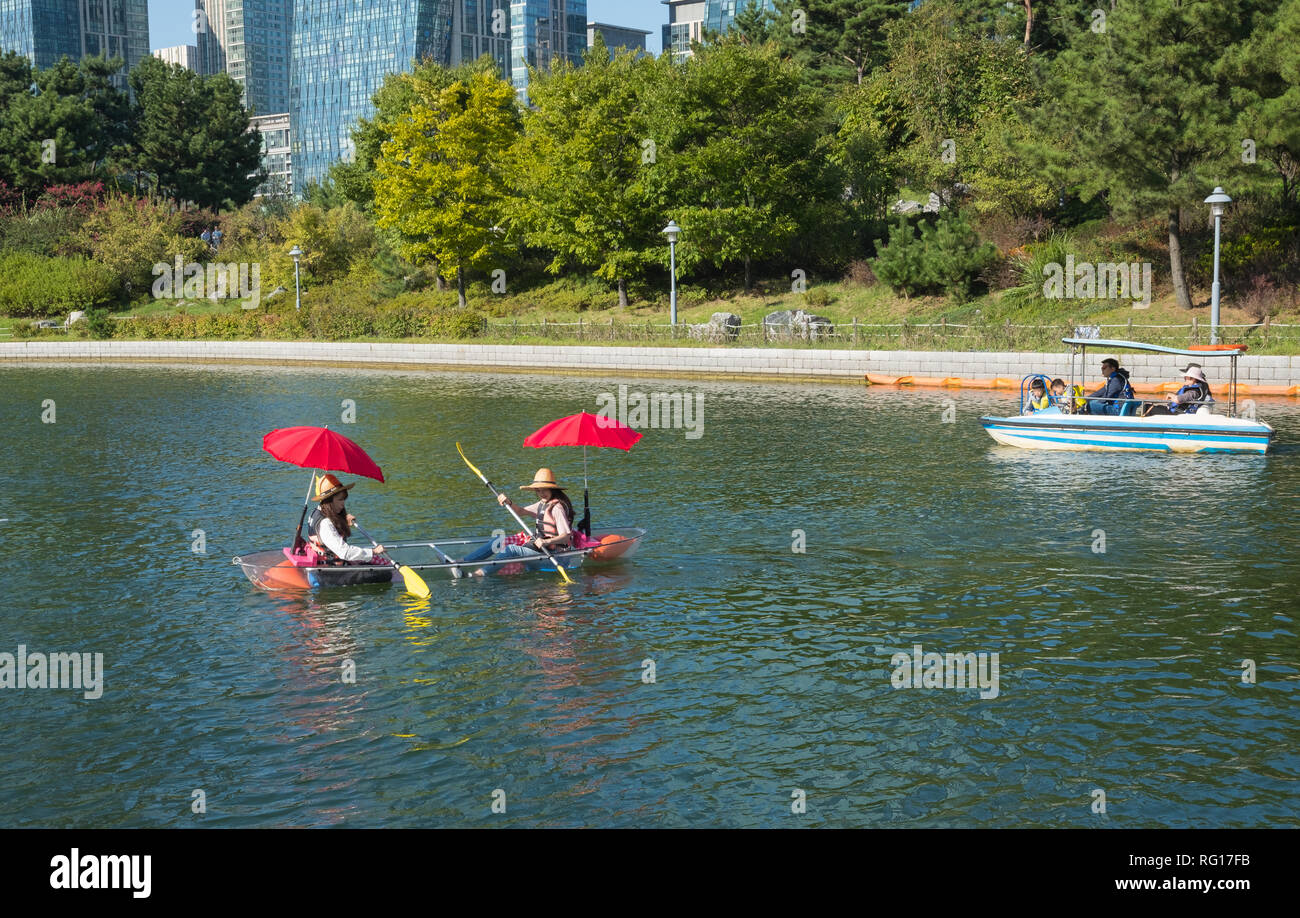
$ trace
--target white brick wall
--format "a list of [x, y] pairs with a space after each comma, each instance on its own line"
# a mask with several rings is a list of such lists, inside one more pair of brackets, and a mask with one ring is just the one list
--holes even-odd
[[[1068, 377], [1070, 360], [1061, 353], [888, 351], [726, 348], [570, 347], [457, 344], [384, 343], [152, 341], [38, 341], [0, 342], [0, 363], [57, 360], [105, 362], [122, 359], [185, 362], [229, 360], [283, 364], [306, 361], [352, 363], [400, 363], [447, 367], [496, 367], [508, 369], [564, 369], [585, 372], [645, 372], [705, 376], [716, 375], [795, 376], [859, 379], [867, 372], [889, 375], [980, 378], [1007, 377], [1018, 379], [1032, 372]], [[1300, 385], [1300, 357], [1247, 355], [1238, 361], [1241, 382], [1269, 385]], [[1120, 357], [1137, 383], [1176, 380], [1187, 357], [1133, 352]], [[1204, 366], [1212, 384], [1227, 382], [1229, 360], [1208, 355], [1195, 360]], [[1091, 350], [1084, 368], [1090, 381], [1099, 377], [1100, 349]]]

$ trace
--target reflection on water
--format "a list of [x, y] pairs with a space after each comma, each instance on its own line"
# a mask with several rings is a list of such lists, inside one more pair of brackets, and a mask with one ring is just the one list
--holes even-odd
[[[550, 572], [458, 580], [431, 574], [428, 600], [379, 586], [294, 595], [255, 591], [228, 559], [281, 544], [301, 508], [300, 474], [260, 452], [260, 436], [273, 427], [332, 421], [341, 397], [358, 401], [357, 439], [383, 464], [389, 483], [361, 482], [348, 504], [371, 532], [429, 537], [489, 535], [502, 515], [454, 452], [457, 439], [499, 485], [516, 489], [543, 463], [571, 482], [582, 473], [577, 451], [522, 450], [523, 435], [626, 381], [651, 392], [664, 382], [252, 368], [0, 370], [1, 459], [28, 483], [1, 511], [6, 540], [21, 532], [23, 552], [0, 553], [6, 645], [106, 652], [105, 694], [93, 703], [59, 692], [7, 694], [6, 726], [28, 742], [0, 757], [0, 805], [10, 825], [777, 826], [790, 824], [790, 788], [808, 791], [807, 826], [1097, 825], [1089, 790], [1108, 787], [1110, 826], [1296, 825], [1300, 768], [1300, 664], [1296, 652], [1300, 405], [1261, 401], [1259, 414], [1279, 431], [1270, 457], [1038, 452], [996, 446], [977, 424], [979, 415], [1006, 409], [1015, 393], [913, 392], [860, 388], [673, 381], [672, 389], [704, 392], [704, 437], [651, 429], [632, 451], [591, 452], [595, 526], [644, 525], [651, 533], [631, 562], [578, 570], [570, 587]], [[1000, 653], [1000, 695], [892, 688], [890, 656], [918, 644], [927, 651]], [[96, 573], [49, 589], [49, 570], [33, 557]], [[59, 425], [34, 425], [29, 407], [48, 397], [59, 402]], [[190, 812], [192, 789], [207, 791], [208, 814]], [[231, 482], [233, 495], [213, 502], [210, 481]], [[190, 551], [193, 529], [206, 530], [207, 555]], [[491, 813], [493, 791], [507, 792], [507, 813]], [[1243, 660], [1255, 661], [1257, 682], [1242, 683]]]

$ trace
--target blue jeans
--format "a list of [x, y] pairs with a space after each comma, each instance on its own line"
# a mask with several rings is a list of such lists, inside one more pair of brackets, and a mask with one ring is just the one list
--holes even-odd
[[1104, 401], [1100, 399], [1089, 399], [1088, 404], [1090, 413], [1097, 415], [1119, 415], [1121, 412], [1121, 403], [1110, 401]]
[[463, 562], [470, 563], [490, 559], [497, 560], [511, 558], [534, 560], [545, 557], [538, 552], [530, 548], [518, 545], [504, 545], [499, 552], [493, 553], [493, 542], [489, 541], [463, 558]]

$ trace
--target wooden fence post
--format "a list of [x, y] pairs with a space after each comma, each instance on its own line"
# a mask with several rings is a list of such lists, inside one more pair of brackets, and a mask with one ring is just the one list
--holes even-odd
[[544, 337], [546, 336], [546, 332], [547, 322], [545, 318], [542, 318], [541, 323], [541, 336]]
[[858, 318], [854, 315], [853, 320], [853, 345], [857, 348], [859, 341]]
[[1189, 343], [1196, 343], [1199, 335], [1198, 328], [1198, 317], [1193, 315], [1191, 326], [1190, 339]]

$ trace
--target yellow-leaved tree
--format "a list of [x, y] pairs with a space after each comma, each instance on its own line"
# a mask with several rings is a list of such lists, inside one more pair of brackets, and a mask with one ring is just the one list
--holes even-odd
[[521, 122], [513, 87], [498, 77], [488, 60], [451, 70], [427, 63], [400, 78], [409, 81], [413, 92], [408, 108], [378, 126], [388, 135], [375, 162], [375, 211], [379, 225], [399, 232], [404, 256], [417, 265], [432, 261], [443, 276], [454, 270], [461, 308], [465, 307], [465, 273], [505, 266], [509, 248], [505, 225], [509, 192], [504, 171], [508, 153], [520, 134]]

